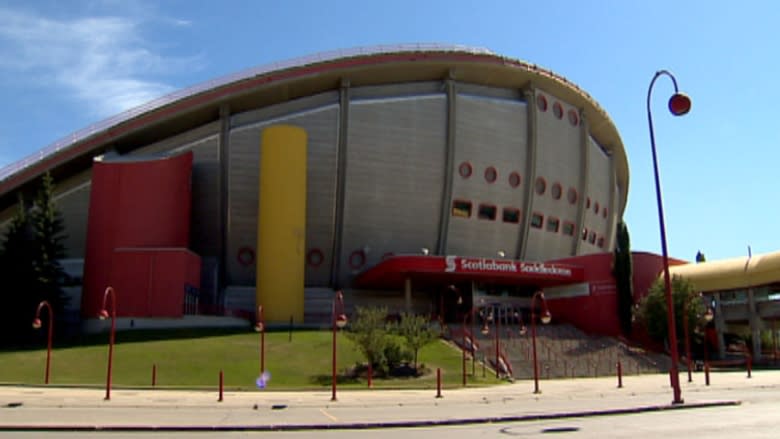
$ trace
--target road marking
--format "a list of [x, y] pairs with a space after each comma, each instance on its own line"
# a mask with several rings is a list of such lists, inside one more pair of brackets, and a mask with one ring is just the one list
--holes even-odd
[[319, 409], [322, 414], [330, 419], [335, 422], [338, 422], [338, 419], [327, 412], [323, 409]]

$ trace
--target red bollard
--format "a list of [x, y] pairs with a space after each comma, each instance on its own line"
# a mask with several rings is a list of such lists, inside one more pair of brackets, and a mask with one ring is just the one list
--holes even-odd
[[218, 402], [222, 402], [224, 400], [223, 399], [224, 377], [223, 372], [221, 369], [219, 372], [219, 397]]
[[748, 355], [746, 359], [747, 377], [747, 378], [751, 378], [752, 376], [751, 371], [752, 373], [752, 356]]
[[622, 365], [620, 361], [618, 361], [617, 364], [618, 387], [618, 388], [622, 388], [623, 387], [622, 380]]
[[153, 364], [152, 373], [152, 387], [156, 387], [157, 379], [157, 371], [156, 364]]
[[441, 369], [439, 368], [437, 368], [437, 391], [436, 398], [442, 398], [441, 389]]
[[372, 388], [372, 365], [370, 361], [368, 365], [367, 378], [367, 386], [368, 388]]
[[704, 366], [705, 378], [705, 385], [708, 386], [710, 385], [710, 369], [708, 361], [707, 363], [706, 361]]

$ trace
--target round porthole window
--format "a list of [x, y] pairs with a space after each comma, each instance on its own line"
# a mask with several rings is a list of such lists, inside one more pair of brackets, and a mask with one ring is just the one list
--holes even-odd
[[253, 248], [248, 246], [243, 246], [238, 250], [237, 255], [237, 260], [239, 264], [245, 267], [251, 266], [255, 261], [255, 252]]
[[568, 201], [570, 204], [574, 204], [577, 202], [578, 198], [578, 194], [576, 190], [572, 187], [571, 186], [568, 190], [567, 197]]
[[544, 178], [539, 176], [536, 180], [535, 185], [535, 190], [538, 195], [542, 195], [545, 193], [546, 189], [546, 182]]
[[354, 250], [350, 255], [349, 260], [349, 264], [351, 268], [355, 269], [359, 269], [365, 264], [366, 260], [365, 252], [362, 250]]
[[517, 172], [513, 172], [508, 176], [510, 187], [514, 188], [518, 187], [521, 183], [521, 177]]
[[551, 189], [551, 193], [552, 197], [556, 200], [560, 199], [562, 195], [562, 187], [558, 182], [554, 183]]
[[547, 110], [547, 101], [544, 95], [538, 95], [536, 99], [537, 106], [539, 110], [539, 111], [544, 112]]
[[470, 163], [466, 162], [462, 162], [459, 166], [458, 169], [459, 175], [463, 178], [469, 178], [472, 174], [472, 167]]
[[496, 180], [498, 175], [497, 171], [494, 167], [490, 166], [491, 167], [486, 168], [484, 175], [485, 179], [488, 183], [494, 183]]
[[562, 119], [563, 115], [563, 109], [562, 105], [558, 102], [555, 102], [554, 106], [553, 107], [553, 112], [556, 118], [561, 119]]
[[306, 260], [308, 265], [314, 267], [318, 267], [322, 264], [324, 260], [324, 254], [320, 249], [316, 248], [311, 250], [307, 253]]
[[570, 109], [568, 112], [568, 119], [572, 126], [577, 126], [579, 122], [579, 117], [577, 113], [574, 109]]

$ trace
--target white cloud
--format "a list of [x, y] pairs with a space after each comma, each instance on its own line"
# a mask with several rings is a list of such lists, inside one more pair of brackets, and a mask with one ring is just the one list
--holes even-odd
[[[34, 81], [39, 85], [64, 87], [80, 100], [87, 103], [92, 112], [99, 116], [109, 116], [147, 102], [173, 90], [172, 86], [154, 78], [163, 74], [192, 68], [194, 63], [192, 59], [168, 57], [154, 51], [143, 38], [142, 30], [143, 20], [130, 17], [105, 16], [69, 19], [56, 19], [0, 7], [0, 53], [5, 53], [0, 59], [0, 69], [20, 77], [24, 81]], [[177, 20], [171, 25], [176, 26], [186, 25], [187, 21]]]

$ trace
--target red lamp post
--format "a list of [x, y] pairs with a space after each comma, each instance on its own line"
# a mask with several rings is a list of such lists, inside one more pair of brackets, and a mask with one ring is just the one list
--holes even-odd
[[337, 383], [337, 330], [345, 327], [347, 323], [347, 317], [344, 311], [343, 295], [341, 291], [338, 290], [332, 304], [332, 385], [332, 396], [331, 401], [336, 401]]
[[527, 333], [527, 328], [524, 323], [521, 315], [519, 312], [515, 311], [513, 315], [519, 326], [518, 333], [521, 337]]
[[692, 366], [690, 346], [690, 341], [688, 320], [688, 298], [683, 302], [683, 323], [684, 339], [686, 355], [686, 362], [688, 378], [688, 383], [692, 382]]
[[663, 261], [665, 294], [667, 305], [667, 319], [671, 357], [670, 379], [673, 390], [673, 404], [683, 403], [680, 390], [678, 366], [679, 361], [672, 294], [664, 217], [659, 172], [650, 103], [652, 90], [657, 79], [663, 75], [667, 76], [672, 80], [674, 87], [674, 93], [668, 101], [668, 108], [673, 115], [680, 116], [689, 112], [691, 107], [691, 100], [686, 94], [679, 92], [675, 77], [669, 72], [665, 70], [656, 72], [649, 86], [647, 94], [647, 112], [650, 136], [655, 181], [656, 197], [658, 211]]
[[260, 334], [260, 343], [259, 347], [260, 351], [260, 377], [265, 371], [265, 325], [263, 307], [264, 306], [260, 305], [258, 307], [255, 326], [254, 330]]
[[[104, 292], [102, 308], [99, 314], [99, 319], [104, 320], [111, 316], [111, 324], [109, 340], [109, 345], [107, 369], [106, 392], [105, 400], [110, 400], [110, 395], [112, 379], [113, 345], [114, 347], [116, 324], [116, 294], [114, 289], [109, 286]], [[111, 313], [109, 314], [106, 306], [109, 295], [111, 298]]]
[[542, 303], [543, 309], [540, 319], [543, 324], [548, 324], [551, 320], [551, 314], [548, 309], [547, 306], [543, 291], [540, 290], [534, 293], [531, 300], [531, 323], [533, 363], [534, 371], [534, 393], [537, 394], [541, 393], [539, 389], [539, 375], [536, 344], [536, 314], [535, 316], [536, 309], [535, 304], [537, 297], [541, 299]]
[[37, 308], [34, 320], [33, 319], [32, 325], [34, 329], [40, 329], [42, 326], [42, 322], [40, 318], [40, 315], [42, 308], [46, 307], [48, 311], [48, 324], [47, 347], [47, 355], [45, 369], [45, 384], [49, 384], [52, 343], [53, 331], [53, 309], [48, 301], [45, 300], [40, 302]]

